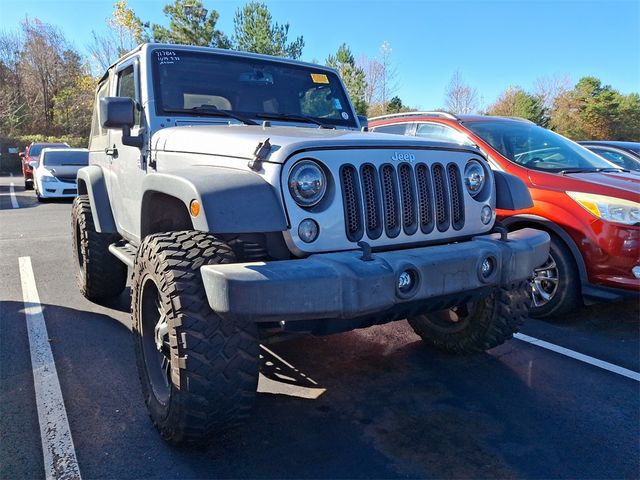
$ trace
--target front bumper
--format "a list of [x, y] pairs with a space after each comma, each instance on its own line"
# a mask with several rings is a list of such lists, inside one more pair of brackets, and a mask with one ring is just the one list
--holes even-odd
[[57, 181], [58, 182], [40, 182], [43, 188], [39, 192], [40, 196], [44, 198], [74, 198], [77, 194], [77, 185], [73, 183]]
[[[534, 268], [544, 263], [548, 257], [550, 236], [545, 232], [529, 228], [509, 233], [507, 241], [501, 241], [498, 234], [480, 236], [464, 242], [403, 250], [374, 253], [370, 261], [362, 261], [362, 251], [352, 251], [313, 255], [305, 259], [220, 265], [207, 265], [200, 268], [210, 307], [223, 317], [260, 322], [289, 321], [320, 319], [348, 319], [381, 312], [402, 304], [435, 301], [459, 293], [507, 284], [529, 278]], [[415, 280], [413, 289], [407, 292], [398, 288], [400, 274], [411, 270]], [[481, 272], [481, 265], [486, 258], [491, 258], [494, 265], [493, 272], [485, 278]]]

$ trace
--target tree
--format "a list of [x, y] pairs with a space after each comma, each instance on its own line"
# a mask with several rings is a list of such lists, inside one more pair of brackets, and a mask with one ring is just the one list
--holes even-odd
[[230, 48], [231, 44], [227, 36], [221, 31], [215, 28], [219, 15], [217, 11], [213, 10], [209, 11], [205, 8], [200, 0], [174, 0], [174, 4], [166, 4], [163, 11], [170, 21], [169, 28], [156, 24], [151, 25], [153, 41], [158, 42], [163, 42], [189, 45], [208, 46], [223, 48]]
[[272, 16], [265, 3], [252, 2], [237, 10], [234, 19], [234, 27], [233, 48], [237, 50], [286, 57], [296, 59], [300, 58], [304, 44], [303, 36], [297, 37], [292, 43], [287, 43], [289, 30], [289, 23], [281, 25], [273, 21]]
[[452, 76], [449, 83], [446, 88], [445, 95], [445, 107], [448, 112], [459, 114], [467, 114], [477, 112], [479, 105], [479, 96], [477, 90], [466, 84], [463, 80], [459, 71], [456, 71]]
[[552, 110], [556, 99], [570, 89], [571, 81], [569, 75], [556, 75], [552, 76], [547, 76], [539, 77], [535, 82], [533, 94], [539, 98], [540, 98], [544, 108], [549, 112]]
[[65, 87], [69, 84], [69, 79], [80, 70], [80, 56], [70, 49], [63, 35], [56, 27], [42, 22], [37, 18], [33, 20], [26, 18], [22, 23], [22, 30], [24, 41], [20, 56], [20, 74], [25, 80], [26, 98], [30, 101], [29, 108], [36, 114], [32, 115], [32, 128], [43, 133], [48, 133], [52, 131], [54, 116], [54, 97]]
[[0, 132], [4, 135], [12, 136], [17, 134], [28, 118], [28, 111], [26, 99], [24, 95], [23, 84], [19, 70], [20, 58], [20, 54], [23, 45], [19, 36], [11, 32], [0, 32]]
[[640, 119], [640, 96], [636, 93], [624, 96], [608, 85], [603, 85], [599, 79], [594, 77], [583, 77], [577, 83], [574, 88], [557, 97], [551, 115], [551, 127], [559, 133], [574, 139], [602, 139], [635, 140], [640, 139], [640, 129], [638, 119]]
[[120, 56], [129, 51], [139, 44], [148, 41], [149, 37], [145, 30], [149, 28], [149, 23], [143, 23], [135, 14], [133, 10], [128, 5], [126, 0], [118, 0], [114, 5], [114, 10], [111, 17], [107, 21], [108, 25], [116, 35], [118, 52]]
[[364, 95], [366, 86], [365, 74], [363, 70], [356, 65], [354, 57], [347, 45], [344, 42], [339, 48], [335, 56], [331, 55], [326, 59], [326, 65], [336, 69], [340, 75], [347, 89], [356, 110], [359, 115], [366, 115], [367, 111], [367, 105], [364, 99]]
[[537, 97], [526, 92], [521, 87], [509, 87], [506, 91], [501, 94], [494, 104], [490, 106], [487, 113], [493, 115], [524, 118], [530, 120], [539, 125], [545, 126], [545, 112], [541, 100]]
[[95, 80], [88, 72], [88, 68], [85, 67], [82, 74], [76, 76], [72, 79], [72, 83], [60, 91], [54, 98], [54, 119], [57, 129], [66, 135], [71, 135], [75, 137], [88, 137], [90, 132], [92, 111], [94, 98]]
[[385, 113], [388, 99], [394, 95], [397, 88], [396, 80], [397, 74], [397, 70], [393, 65], [391, 59], [392, 49], [390, 44], [385, 40], [380, 48], [380, 62], [381, 66], [380, 87], [380, 99]]
[[401, 99], [397, 96], [394, 96], [388, 103], [387, 108], [387, 112], [390, 113], [400, 113], [405, 108], [403, 104]]
[[114, 10], [106, 22], [109, 29], [105, 34], [98, 34], [92, 30], [92, 40], [87, 46], [92, 68], [99, 76], [120, 57], [139, 44], [150, 40], [148, 32], [149, 24], [142, 22], [128, 5], [126, 0], [119, 0], [114, 5]]
[[382, 103], [379, 99], [379, 93], [381, 81], [383, 74], [383, 65], [376, 59], [370, 59], [363, 54], [356, 62], [357, 67], [361, 69], [365, 74], [365, 79], [364, 100], [367, 105], [371, 105], [377, 103]]

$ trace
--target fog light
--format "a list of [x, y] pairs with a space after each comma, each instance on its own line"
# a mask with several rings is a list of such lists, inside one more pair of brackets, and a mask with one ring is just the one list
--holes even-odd
[[492, 218], [492, 209], [490, 206], [486, 205], [482, 207], [481, 214], [481, 219], [482, 223], [486, 225], [489, 224]]
[[632, 274], [633, 272], [634, 277], [640, 279], [640, 265], [636, 266], [635, 265], [632, 269]]
[[402, 292], [406, 292], [410, 290], [413, 286], [414, 281], [410, 272], [408, 271], [403, 271], [398, 278], [398, 289]]
[[318, 236], [319, 232], [319, 227], [317, 223], [312, 219], [305, 219], [299, 224], [298, 231], [298, 235], [301, 240], [306, 243], [310, 243], [316, 240]]
[[483, 278], [487, 278], [491, 276], [494, 271], [495, 267], [495, 262], [493, 258], [492, 257], [489, 257], [485, 258], [481, 265], [481, 274]]

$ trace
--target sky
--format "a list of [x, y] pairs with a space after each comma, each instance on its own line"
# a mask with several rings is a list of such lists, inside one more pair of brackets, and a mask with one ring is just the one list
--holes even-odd
[[[568, 75], [574, 84], [581, 76], [594, 75], [623, 93], [640, 92], [640, 0], [535, 0], [470, 0], [464, 1], [446, 0], [265, 0], [275, 22], [290, 24], [289, 40], [303, 35], [305, 43], [301, 60], [323, 62], [345, 42], [356, 57], [378, 58], [381, 46], [386, 40], [392, 49], [391, 60], [396, 72], [395, 91], [405, 105], [424, 110], [444, 107], [444, 92], [454, 72], [458, 71], [465, 82], [478, 90], [486, 108], [509, 86], [520, 86], [528, 90], [533, 89], [537, 78]], [[27, 15], [59, 27], [77, 50], [85, 53], [93, 31], [100, 33], [107, 29], [106, 20], [112, 12], [114, 0], [0, 0], [0, 31], [17, 30], [22, 19]], [[218, 10], [219, 15], [218, 28], [232, 36], [234, 12], [248, 1], [224, 0], [202, 0], [206, 8]], [[129, 4], [141, 19], [167, 24], [161, 7], [172, 0], [128, 0]]]

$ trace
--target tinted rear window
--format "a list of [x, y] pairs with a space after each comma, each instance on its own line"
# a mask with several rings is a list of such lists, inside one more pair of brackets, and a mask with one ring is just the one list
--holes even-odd
[[29, 155], [32, 156], [39, 156], [43, 148], [69, 148], [68, 145], [62, 144], [35, 144], [30, 148]]

